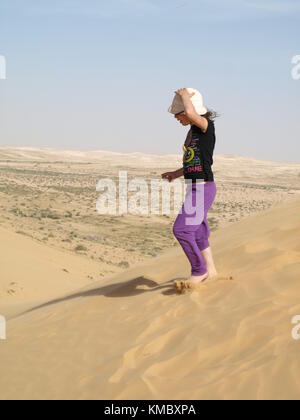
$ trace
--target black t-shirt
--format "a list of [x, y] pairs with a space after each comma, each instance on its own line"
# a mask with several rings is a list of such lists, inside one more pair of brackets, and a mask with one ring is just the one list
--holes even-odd
[[185, 144], [186, 151], [185, 151], [183, 159], [184, 177], [186, 179], [192, 179], [194, 183], [197, 180], [214, 181], [214, 175], [212, 171], [213, 159], [213, 154], [216, 140], [215, 133], [215, 126], [213, 121], [208, 120], [208, 127], [205, 134], [197, 125], [192, 125], [187, 137]]

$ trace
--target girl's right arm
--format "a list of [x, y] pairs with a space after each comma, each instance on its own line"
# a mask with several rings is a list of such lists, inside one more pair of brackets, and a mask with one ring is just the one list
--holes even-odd
[[170, 182], [171, 182], [176, 179], [182, 177], [184, 174], [184, 170], [185, 169], [181, 168], [177, 170], [172, 172], [167, 172], [163, 174], [162, 173], [162, 178], [165, 179], [166, 179]]

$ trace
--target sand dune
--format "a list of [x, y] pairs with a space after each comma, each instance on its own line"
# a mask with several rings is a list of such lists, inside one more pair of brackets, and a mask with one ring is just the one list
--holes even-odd
[[[175, 249], [144, 267], [140, 267], [94, 284], [8, 321], [7, 341], [0, 342], [0, 399], [22, 398], [133, 399], [243, 399], [298, 399], [300, 395], [300, 342], [293, 341], [291, 335], [291, 318], [300, 313], [300, 219], [300, 201], [271, 209], [214, 232], [211, 238], [220, 275], [223, 279], [203, 285], [200, 290], [180, 295], [173, 292], [172, 281], [189, 275], [187, 261], [180, 250]], [[1, 247], [1, 264], [8, 258], [4, 275], [20, 278], [23, 271], [30, 270], [32, 283], [23, 287], [36, 287], [37, 295], [42, 299], [42, 289], [56, 291], [67, 278], [73, 286], [94, 267], [80, 268], [82, 260], [65, 253], [65, 259], [59, 260], [57, 255], [52, 258], [47, 247], [35, 249], [32, 244], [18, 244], [19, 237], [0, 232], [10, 243]], [[19, 261], [13, 261], [9, 251], [13, 245], [19, 254]], [[68, 278], [60, 271], [63, 267], [71, 270]], [[37, 282], [43, 277], [42, 288]], [[30, 266], [26, 265], [31, 254]]]
[[60, 251], [44, 245], [22, 235], [0, 228], [0, 304], [0, 313], [8, 316], [20, 311], [20, 308], [31, 306], [36, 302], [40, 302], [74, 290], [83, 286], [89, 284], [99, 278], [99, 268], [98, 264], [87, 260], [83, 257]]

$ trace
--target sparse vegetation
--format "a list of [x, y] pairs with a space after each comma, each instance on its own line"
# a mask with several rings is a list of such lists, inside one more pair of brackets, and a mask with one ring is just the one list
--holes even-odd
[[78, 252], [85, 252], [87, 251], [87, 247], [81, 244], [80, 244], [76, 246], [75, 251]]
[[55, 220], [59, 220], [60, 219], [60, 215], [54, 211], [53, 211], [49, 209], [44, 209], [46, 210], [42, 210], [40, 214], [41, 214], [41, 218], [45, 219], [46, 218]]
[[122, 261], [117, 265], [121, 268], [128, 269], [130, 266], [128, 262], [126, 261]]

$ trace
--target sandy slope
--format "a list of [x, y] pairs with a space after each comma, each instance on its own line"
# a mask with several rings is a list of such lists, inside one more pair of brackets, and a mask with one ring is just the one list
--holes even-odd
[[0, 228], [0, 313], [8, 316], [17, 312], [24, 306], [31, 307], [30, 302], [40, 302], [72, 291], [88, 284], [99, 277], [99, 265], [82, 257], [62, 252], [50, 247], [48, 247], [22, 235]]
[[[196, 398], [291, 398], [298, 399], [300, 395], [300, 343], [291, 339], [291, 318], [300, 312], [300, 201], [264, 212], [218, 231], [211, 237], [220, 274], [233, 276], [233, 280], [222, 280], [202, 286], [201, 291], [180, 295], [174, 294], [171, 284], [174, 279], [188, 274], [188, 267], [184, 256], [176, 250], [155, 261], [152, 266], [132, 270], [109, 281], [94, 284], [90, 289], [64, 298], [8, 322], [8, 340], [0, 343], [0, 398], [125, 398], [183, 399]], [[45, 272], [52, 263], [40, 255]], [[24, 259], [19, 265], [25, 272]], [[1, 254], [8, 251], [2, 246]], [[66, 264], [72, 261], [66, 256]]]

